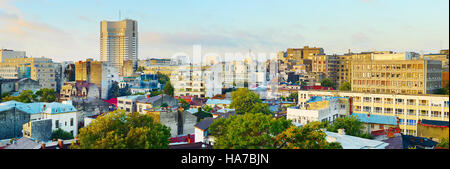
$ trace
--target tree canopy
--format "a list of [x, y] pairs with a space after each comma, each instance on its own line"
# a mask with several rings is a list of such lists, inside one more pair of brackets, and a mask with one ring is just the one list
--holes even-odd
[[40, 97], [39, 101], [42, 102], [55, 102], [56, 100], [56, 93], [54, 89], [43, 88], [36, 92], [36, 95]]
[[120, 97], [120, 89], [118, 83], [119, 82], [114, 81], [113, 82], [109, 90], [108, 91], [108, 98], [113, 98]]
[[205, 118], [209, 117], [213, 117], [213, 115], [209, 112], [205, 111], [200, 107], [199, 107], [197, 112], [192, 115], [195, 115], [197, 118], [197, 122], [198, 122]]
[[172, 86], [170, 81], [169, 81], [165, 84], [164, 89], [164, 94], [172, 96], [174, 95], [174, 87]]
[[74, 138], [72, 134], [68, 132], [63, 130], [60, 128], [58, 128], [58, 129], [52, 132], [51, 140], [52, 139], [56, 139], [69, 140]]
[[137, 112], [131, 113], [127, 113], [123, 111], [113, 111], [100, 116], [86, 127], [81, 129], [78, 136], [79, 140], [79, 145], [74, 145], [73, 148], [78, 149], [167, 149], [169, 144], [170, 130], [169, 128], [157, 122], [149, 115], [143, 115]]
[[374, 137], [362, 131], [364, 128], [364, 123], [359, 120], [354, 116], [351, 117], [347, 116], [346, 117], [338, 118], [332, 123], [330, 124], [326, 124], [327, 126], [327, 130], [333, 132], [338, 132], [338, 129], [345, 129], [345, 133], [348, 135], [359, 137], [367, 138], [371, 139]]
[[343, 91], [350, 91], [351, 89], [351, 84], [349, 82], [345, 82], [341, 85], [340, 85], [338, 90]]
[[232, 99], [230, 106], [232, 108], [236, 109], [236, 114], [256, 113], [271, 114], [271, 112], [268, 105], [263, 103], [262, 102], [262, 101], [256, 93], [252, 92], [247, 88], [240, 88], [235, 91], [231, 93]]
[[326, 140], [326, 134], [320, 130], [320, 122], [311, 123], [300, 128], [292, 125], [290, 120], [273, 118], [271, 115], [265, 115], [261, 113], [255, 114], [248, 114], [233, 116], [226, 118], [217, 118], [209, 128], [210, 133], [215, 139], [214, 148], [223, 149], [335, 149], [342, 148], [339, 143], [328, 143]]
[[159, 72], [157, 72], [157, 78], [159, 83], [161, 84], [165, 84], [170, 81], [170, 78], [166, 75]]
[[323, 78], [325, 79], [322, 79], [321, 84], [322, 87], [334, 87], [335, 85], [333, 81], [327, 78]]
[[37, 95], [34, 94], [33, 91], [29, 90], [24, 90], [24, 92], [23, 90], [19, 96], [16, 96], [6, 95], [2, 98], [2, 102], [4, 102], [14, 100], [20, 102], [26, 103], [30, 103], [35, 102], [40, 100], [37, 99]]

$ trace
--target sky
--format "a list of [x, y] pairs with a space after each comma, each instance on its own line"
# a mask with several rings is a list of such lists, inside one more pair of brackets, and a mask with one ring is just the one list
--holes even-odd
[[214, 52], [220, 54], [231, 52], [243, 52], [270, 53], [306, 46], [324, 48], [326, 54], [342, 54], [350, 50], [355, 52], [379, 50], [401, 52], [410, 51], [428, 53], [437, 53], [441, 49], [449, 49], [449, 0], [443, 0], [322, 0], [144, 0], [0, 0], [0, 48], [22, 51], [26, 51], [28, 56], [37, 57], [44, 56], [59, 61], [76, 61], [91, 58], [98, 60], [100, 56], [100, 20], [115, 21], [128, 18], [138, 21], [139, 59], [154, 58], [169, 58], [176, 53], [182, 52], [192, 54], [194, 45], [202, 45], [202, 53]]

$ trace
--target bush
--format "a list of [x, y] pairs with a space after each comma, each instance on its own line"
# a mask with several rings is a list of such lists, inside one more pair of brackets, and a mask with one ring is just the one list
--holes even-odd
[[51, 139], [53, 140], [54, 139], [58, 139], [67, 140], [74, 139], [73, 135], [70, 133], [61, 129], [61, 128], [58, 129], [52, 132], [52, 134]]

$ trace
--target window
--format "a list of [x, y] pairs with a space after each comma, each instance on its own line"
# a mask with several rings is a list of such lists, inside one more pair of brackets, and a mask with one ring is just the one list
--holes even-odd
[[384, 130], [384, 125], [382, 124], [380, 124], [379, 127], [381, 130]]
[[70, 126], [73, 126], [74, 124], [73, 118], [71, 118], [70, 121]]
[[374, 129], [374, 124], [370, 124], [371, 129]]
[[59, 128], [59, 120], [56, 120], [55, 123], [55, 128]]

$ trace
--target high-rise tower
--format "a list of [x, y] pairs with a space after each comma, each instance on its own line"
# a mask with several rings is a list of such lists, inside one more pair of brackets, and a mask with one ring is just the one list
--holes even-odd
[[120, 76], [123, 76], [125, 71], [130, 67], [124, 66], [124, 62], [129, 61], [133, 61], [133, 69], [136, 69], [136, 65], [138, 58], [138, 40], [137, 21], [126, 19], [126, 20], [110, 22], [111, 21], [102, 21], [100, 27], [100, 60], [109, 62], [112, 66], [116, 67], [119, 72]]

